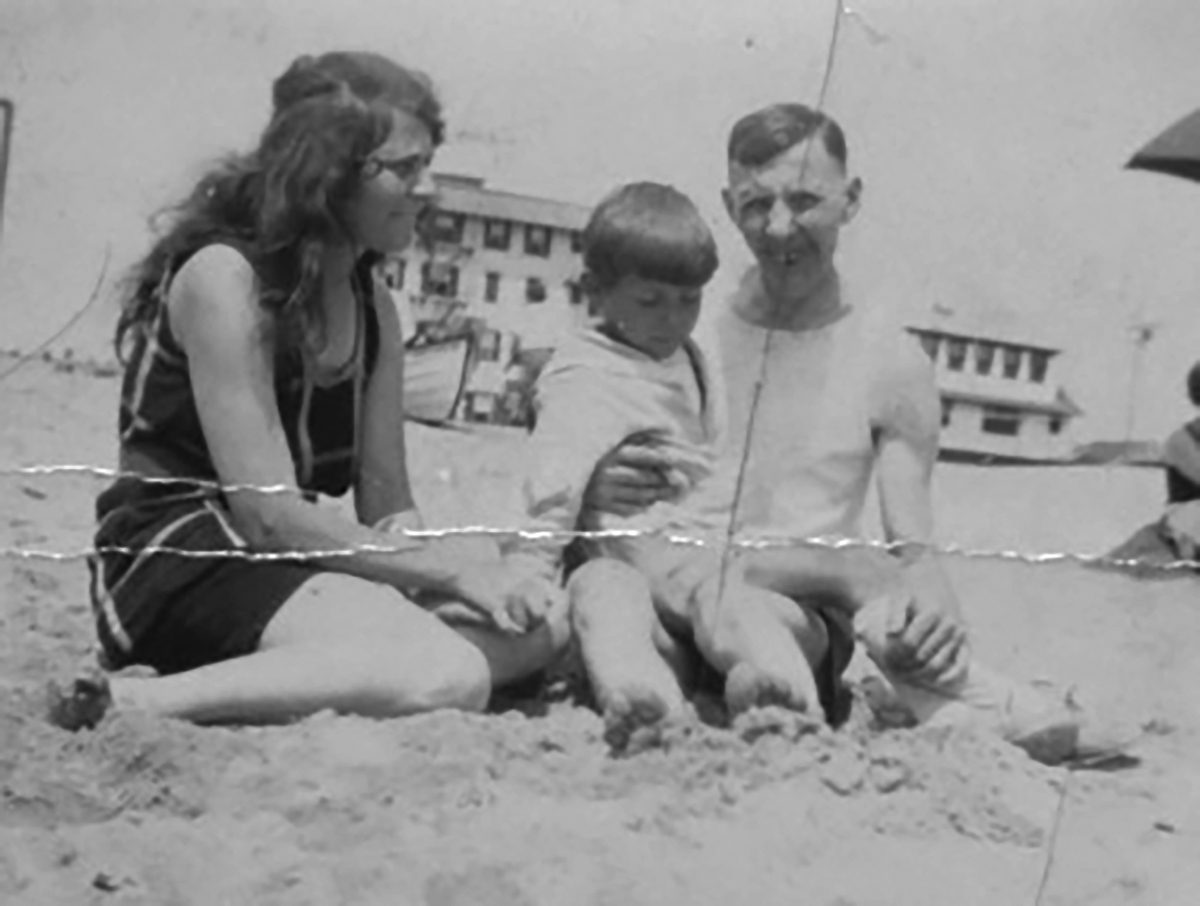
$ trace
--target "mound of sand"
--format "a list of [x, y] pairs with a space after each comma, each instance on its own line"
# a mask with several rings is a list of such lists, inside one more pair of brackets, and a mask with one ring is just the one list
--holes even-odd
[[[1038, 766], [1010, 747], [971, 732], [876, 729], [859, 702], [849, 726], [836, 734], [786, 714], [765, 712], [725, 730], [695, 722], [673, 729], [659, 746], [619, 760], [608, 755], [597, 716], [562, 696], [484, 717], [444, 713], [390, 722], [320, 715], [291, 726], [267, 729], [202, 728], [135, 715], [117, 716], [93, 732], [67, 735], [42, 721], [39, 689], [89, 656], [93, 637], [80, 552], [88, 543], [95, 478], [13, 474], [13, 467], [42, 462], [112, 464], [115, 382], [33, 364], [0, 388], [7, 421], [0, 449], [0, 672], [0, 904], [428, 904], [432, 906], [532, 906], [536, 904], [805, 903], [845, 906], [1033, 903], [1049, 864], [1043, 904], [1191, 903], [1200, 877], [1200, 729], [1197, 586], [1193, 579], [1148, 583], [1062, 564], [1048, 567], [965, 557], [948, 564], [976, 630], [976, 648], [985, 659], [1026, 679], [1075, 688], [1084, 702], [1145, 731], [1140, 768], [1117, 774], [1071, 774]], [[425, 508], [449, 521], [464, 503], [499, 505], [513, 444], [490, 434], [416, 431], [411, 458]], [[1032, 491], [1006, 486], [1003, 513], [1026, 511], [1052, 519], [1054, 483], [1044, 477]], [[1035, 494], [1022, 509], [1011, 502], [1019, 493]], [[986, 514], [986, 498], [963, 503]]]

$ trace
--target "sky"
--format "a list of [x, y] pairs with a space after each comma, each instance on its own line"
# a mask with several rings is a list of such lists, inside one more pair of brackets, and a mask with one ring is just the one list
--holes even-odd
[[[376, 49], [429, 71], [440, 89], [452, 128], [437, 169], [481, 175], [493, 186], [591, 204], [618, 182], [648, 178], [673, 183], [694, 198], [716, 230], [724, 266], [715, 291], [729, 284], [747, 258], [719, 203], [725, 134], [738, 115], [769, 101], [818, 101], [837, 4], [831, 0], [420, 0], [171, 0], [6, 0], [0, 31], [0, 94], [17, 104], [0, 248], [0, 348], [30, 348], [55, 331], [87, 301], [108, 250], [109, 264], [100, 299], [60, 344], [88, 354], [104, 351], [114, 314], [116, 279], [146, 244], [146, 217], [181, 194], [214, 154], [251, 146], [267, 116], [270, 82], [297, 54], [341, 47]], [[1200, 185], [1122, 169], [1137, 146], [1200, 103], [1200, 5], [1191, 0], [846, 0], [825, 106], [848, 130], [852, 168], [865, 183], [864, 208], [846, 233], [840, 262], [864, 303], [926, 320], [933, 305], [951, 308], [962, 322], [999, 325], [1064, 349], [1058, 377], [1087, 413], [1076, 428], [1080, 440], [1125, 436], [1132, 398], [1135, 436], [1160, 437], [1189, 414], [1182, 379], [1200, 351]], [[1158, 327], [1135, 375], [1131, 325], [1142, 320]]]

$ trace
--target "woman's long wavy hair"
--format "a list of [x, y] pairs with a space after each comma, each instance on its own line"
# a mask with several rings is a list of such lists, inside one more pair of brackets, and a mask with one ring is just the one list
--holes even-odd
[[441, 108], [428, 77], [376, 54], [363, 52], [336, 52], [298, 58], [273, 85], [273, 115], [255, 151], [228, 156], [203, 176], [183, 201], [164, 212], [168, 223], [146, 256], [131, 269], [115, 335], [115, 349], [121, 361], [144, 340], [164, 300], [161, 288], [189, 256], [208, 244], [225, 242], [238, 248], [254, 266], [260, 283], [260, 303], [275, 316], [284, 348], [294, 348], [310, 325], [321, 323], [317, 307], [322, 255], [328, 248], [348, 241], [339, 216], [356, 187], [362, 164], [389, 137], [396, 108], [414, 116], [429, 129], [435, 148], [445, 136]]

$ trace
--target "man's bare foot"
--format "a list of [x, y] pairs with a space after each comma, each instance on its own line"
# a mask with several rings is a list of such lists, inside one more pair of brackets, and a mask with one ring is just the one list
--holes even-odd
[[682, 709], [682, 701], [674, 706], [670, 700], [656, 690], [648, 687], [639, 686], [623, 689], [608, 696], [603, 708], [605, 726], [604, 739], [614, 753], [623, 753], [630, 749], [632, 742], [637, 738], [653, 732], [671, 717], [676, 716]]
[[774, 706], [796, 711], [809, 711], [816, 701], [815, 690], [806, 690], [784, 678], [747, 663], [734, 665], [727, 675], [725, 685], [725, 702], [731, 716], [736, 716], [751, 709]]
[[1058, 765], [1072, 758], [1077, 750], [1081, 726], [1073, 716], [1066, 711], [1045, 713], [1036, 721], [1028, 720], [1005, 726], [1001, 734], [1008, 742], [1023, 750], [1035, 761], [1050, 766]]
[[1129, 766], [1138, 763], [1139, 759], [1129, 753], [1141, 735], [1101, 723], [1090, 716], [1068, 695], [1063, 703], [1048, 707], [1036, 719], [1011, 717], [1003, 733], [1007, 740], [1025, 751], [1033, 759], [1047, 765], [1055, 766], [1062, 765], [1081, 769]]

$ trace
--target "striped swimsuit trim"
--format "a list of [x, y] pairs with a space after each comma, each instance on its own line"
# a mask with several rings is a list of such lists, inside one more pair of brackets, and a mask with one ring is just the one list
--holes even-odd
[[188, 513], [171, 522], [153, 536], [122, 577], [110, 590], [103, 581], [103, 569], [97, 569], [93, 575], [93, 595], [100, 602], [102, 615], [105, 619], [108, 630], [121, 648], [127, 652], [132, 650], [132, 643], [118, 615], [115, 598], [126, 584], [151, 557], [155, 549], [164, 546], [171, 536], [183, 527], [200, 518], [209, 515], [209, 510], [203, 509]]

